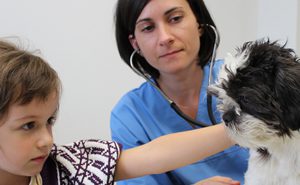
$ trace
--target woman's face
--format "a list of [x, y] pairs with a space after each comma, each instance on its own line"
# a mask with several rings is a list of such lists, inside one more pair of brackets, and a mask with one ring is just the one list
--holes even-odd
[[186, 0], [150, 0], [137, 19], [134, 36], [130, 35], [129, 38], [133, 47], [137, 50], [139, 48], [143, 57], [155, 68], [160, 71], [160, 75], [169, 74], [175, 74], [192, 66], [195, 67], [197, 66], [198, 53], [200, 48], [200, 38], [202, 31], [199, 27], [195, 16]]

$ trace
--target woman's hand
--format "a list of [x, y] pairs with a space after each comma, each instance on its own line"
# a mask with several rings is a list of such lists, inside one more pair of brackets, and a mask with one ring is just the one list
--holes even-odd
[[240, 185], [240, 182], [233, 180], [231, 178], [219, 176], [215, 176], [198, 182], [195, 184], [193, 185]]

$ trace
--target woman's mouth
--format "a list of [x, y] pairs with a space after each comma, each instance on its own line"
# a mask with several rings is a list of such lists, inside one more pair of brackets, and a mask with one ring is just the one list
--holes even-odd
[[184, 50], [182, 49], [178, 49], [180, 50], [176, 50], [168, 52], [159, 56], [159, 58], [162, 58], [171, 56], [180, 52]]

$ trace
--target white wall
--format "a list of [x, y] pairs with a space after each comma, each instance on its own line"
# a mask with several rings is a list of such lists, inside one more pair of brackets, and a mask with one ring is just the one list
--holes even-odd
[[[44, 57], [58, 72], [62, 80], [64, 89], [61, 104], [59, 118], [55, 127], [55, 135], [57, 143], [63, 143], [82, 138], [101, 138], [110, 139], [109, 122], [110, 110], [122, 95], [127, 91], [139, 85], [143, 80], [134, 74], [121, 60], [117, 51], [114, 38], [113, 15], [114, 6], [117, 0], [43, 0], [28, 0], [24, 1], [16, 0], [0, 0], [0, 19], [1, 25], [0, 36], [20, 36], [31, 48], [40, 49]], [[228, 52], [233, 52], [235, 47], [240, 46], [243, 42], [276, 33], [275, 37], [295, 37], [294, 33], [287, 32], [281, 29], [275, 29], [271, 23], [274, 15], [277, 11], [265, 11], [265, 4], [279, 8], [287, 1], [277, 0], [263, 2], [259, 0], [246, 1], [234, 0], [206, 0], [221, 33], [221, 44], [218, 54], [221, 58]], [[291, 13], [295, 11], [295, 1], [291, 0], [292, 3], [285, 7], [287, 11], [281, 14], [288, 13], [292, 20], [285, 23], [291, 29], [295, 29], [296, 22], [298, 22], [298, 39], [299, 41], [299, 20], [295, 22], [295, 15], [299, 17], [299, 8], [297, 14]]]
[[220, 33], [221, 43], [220, 41], [220, 46], [218, 50], [218, 58], [224, 58], [228, 52], [234, 53], [236, 48], [242, 45], [245, 41], [254, 40], [256, 39], [257, 27], [257, 5], [257, 1], [255, 0], [248, 1], [234, 0], [229, 0], [224, 1], [218, 0], [204, 0], [217, 26]]
[[298, 0], [297, 3], [297, 8], [298, 6], [297, 12], [298, 10], [297, 21], [297, 38], [298, 42], [297, 43], [297, 52], [299, 57], [300, 55], [300, 0]]
[[257, 30], [258, 30], [257, 34], [258, 38], [269, 36], [273, 40], [279, 40], [283, 43], [287, 42], [287, 46], [296, 49], [297, 45], [297, 27], [299, 26], [298, 13], [299, 8], [298, 1], [300, 0], [290, 0], [286, 1], [278, 0], [261, 0], [257, 2], [259, 6], [258, 15], [258, 23]]
[[243, 42], [263, 38], [269, 38], [272, 40], [278, 40], [282, 43], [288, 40], [287, 46], [297, 50], [300, 56], [300, 0], [290, 0], [286, 1], [278, 0], [253, 0], [249, 1], [233, 0], [228, 1], [214, 0], [204, 0], [206, 3], [220, 31], [221, 39], [221, 43], [218, 52], [218, 57], [223, 58], [227, 52], [233, 53], [236, 47], [241, 46]]
[[99, 138], [110, 139], [109, 126], [109, 119], [110, 111], [121, 95], [130, 89], [137, 86], [142, 80], [133, 73], [129, 69], [120, 58], [117, 50], [114, 38], [113, 13], [116, 0], [101, 1], [97, 0], [47, 0], [43, 1], [39, 0], [28, 0], [24, 1], [14, 0], [0, 0], [0, 19], [1, 25], [0, 36], [20, 36], [22, 40], [25, 40], [25, 45], [29, 44], [31, 48], [39, 48], [46, 59], [58, 72], [63, 82], [63, 95], [61, 100], [60, 113], [55, 129], [55, 135], [57, 143], [62, 143], [69, 142], [75, 139], [84, 138]]

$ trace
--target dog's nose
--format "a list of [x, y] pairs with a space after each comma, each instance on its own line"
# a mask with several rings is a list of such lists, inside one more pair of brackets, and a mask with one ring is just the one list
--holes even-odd
[[222, 117], [222, 118], [226, 125], [231, 122], [235, 119], [237, 115], [235, 111], [234, 110], [230, 110], [226, 112], [225, 112]]

